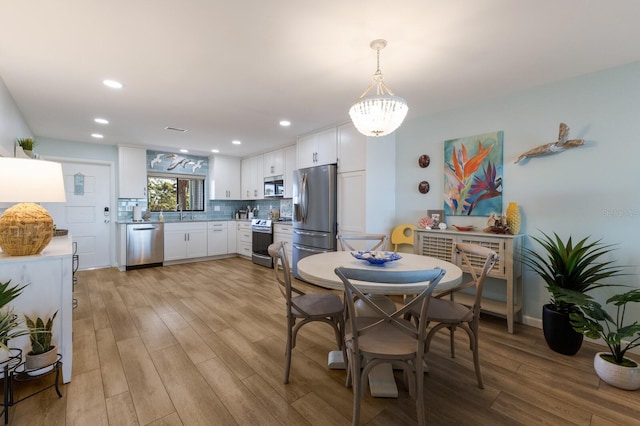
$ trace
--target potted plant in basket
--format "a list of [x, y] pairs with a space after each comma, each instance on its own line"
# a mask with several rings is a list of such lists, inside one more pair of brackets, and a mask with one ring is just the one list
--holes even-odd
[[640, 364], [624, 356], [628, 350], [640, 345], [640, 323], [636, 320], [630, 324], [624, 324], [627, 303], [640, 303], [640, 289], [635, 289], [624, 293], [612, 296], [606, 301], [606, 305], [613, 304], [616, 308], [615, 319], [597, 302], [589, 295], [569, 290], [563, 290], [558, 298], [566, 303], [570, 303], [577, 307], [579, 311], [570, 314], [571, 324], [576, 331], [592, 339], [603, 339], [609, 348], [609, 352], [597, 352], [594, 358], [594, 368], [599, 377], [604, 381], [614, 386], [628, 390], [640, 389]]
[[543, 305], [543, 330], [546, 342], [551, 349], [564, 355], [575, 355], [582, 345], [583, 335], [575, 331], [571, 325], [569, 314], [579, 312], [574, 304], [564, 300], [560, 297], [565, 289], [572, 290], [580, 293], [584, 293], [600, 287], [611, 285], [603, 283], [602, 280], [621, 275], [621, 270], [613, 266], [611, 261], [602, 261], [601, 258], [612, 250], [612, 245], [601, 244], [601, 240], [589, 242], [587, 237], [574, 244], [571, 235], [565, 244], [555, 232], [552, 237], [542, 232], [543, 237], [530, 237], [544, 249], [544, 254], [539, 254], [534, 249], [524, 248], [523, 263], [532, 270], [540, 275], [546, 283], [551, 296], [550, 303]]
[[51, 344], [53, 322], [57, 314], [57, 310], [53, 316], [47, 319], [46, 324], [40, 316], [34, 321], [25, 314], [26, 323], [29, 331], [31, 346], [31, 351], [26, 354], [25, 365], [26, 370], [36, 370], [51, 365], [56, 362], [57, 356], [56, 347]]

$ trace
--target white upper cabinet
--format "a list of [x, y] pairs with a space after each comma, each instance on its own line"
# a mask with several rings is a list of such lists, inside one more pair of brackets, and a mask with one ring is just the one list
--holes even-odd
[[139, 148], [120, 146], [118, 148], [119, 191], [118, 198], [124, 198], [147, 199], [147, 181], [146, 150], [143, 148]]
[[[365, 138], [365, 147], [360, 154], [356, 152], [347, 156], [359, 155], [364, 158], [364, 169], [345, 171], [344, 162], [350, 167], [359, 167], [357, 162], [350, 162], [348, 158], [341, 156], [338, 171], [338, 190], [337, 203], [338, 231], [346, 233], [380, 233], [389, 234], [391, 225], [395, 218], [395, 133], [384, 137], [374, 138]], [[345, 146], [356, 146], [360, 144], [345, 143]]]
[[240, 160], [237, 158], [221, 156], [209, 156], [209, 200], [236, 200], [240, 199]]
[[337, 131], [336, 126], [326, 130], [301, 137], [298, 139], [297, 150], [297, 168], [304, 168], [328, 164], [337, 163]]
[[366, 136], [359, 132], [352, 123], [348, 123], [338, 126], [338, 173], [357, 171], [366, 169], [366, 149], [367, 141]]
[[284, 183], [284, 198], [293, 198], [293, 171], [297, 169], [296, 162], [297, 150], [295, 145], [293, 145], [284, 149], [284, 173], [283, 177]]
[[263, 154], [263, 177], [280, 176], [284, 174], [284, 152], [282, 148], [278, 150], [274, 151]]
[[241, 200], [249, 200], [264, 199], [263, 155], [251, 157], [242, 160], [241, 165]]

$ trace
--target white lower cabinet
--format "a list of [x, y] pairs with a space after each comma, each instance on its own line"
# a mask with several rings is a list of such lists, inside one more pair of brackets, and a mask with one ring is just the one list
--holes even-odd
[[237, 228], [236, 221], [227, 221], [227, 254], [237, 254]]
[[282, 241], [286, 243], [285, 246], [285, 251], [290, 267], [292, 262], [292, 231], [293, 229], [292, 224], [287, 224], [279, 222], [274, 223], [274, 236], [273, 241], [276, 242]]
[[236, 246], [237, 254], [250, 258], [252, 254], [252, 239], [251, 222], [236, 222], [237, 224]]
[[208, 222], [207, 231], [208, 242], [207, 247], [207, 255], [209, 256], [224, 255], [228, 253], [228, 225], [227, 221], [214, 221]]
[[190, 223], [165, 223], [164, 228], [164, 260], [168, 261], [192, 258], [203, 257], [207, 256], [207, 222], [192, 222]]

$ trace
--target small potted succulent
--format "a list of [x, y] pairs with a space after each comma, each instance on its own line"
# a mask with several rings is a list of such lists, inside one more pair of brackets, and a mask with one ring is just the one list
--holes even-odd
[[606, 301], [607, 306], [611, 304], [616, 307], [615, 318], [608, 313], [604, 308], [589, 295], [569, 290], [564, 290], [556, 297], [565, 302], [573, 304], [579, 311], [570, 314], [571, 324], [576, 331], [592, 339], [602, 339], [608, 346], [610, 352], [597, 352], [594, 358], [594, 368], [599, 377], [604, 381], [614, 386], [628, 390], [640, 389], [640, 366], [637, 362], [625, 356], [626, 352], [632, 348], [640, 346], [640, 323], [637, 318], [630, 324], [624, 324], [627, 303], [640, 303], [640, 289], [634, 289], [624, 293], [614, 295]]
[[57, 310], [45, 323], [43, 319], [39, 317], [34, 321], [29, 316], [25, 315], [26, 322], [29, 333], [31, 345], [31, 351], [26, 354], [25, 365], [26, 370], [35, 370], [54, 364], [57, 358], [57, 354], [56, 347], [51, 344], [53, 322], [57, 314]]
[[30, 138], [19, 138], [15, 140], [22, 149], [27, 157], [31, 158], [32, 156], [32, 152], [34, 144], [34, 142], [33, 138], [28, 137]]

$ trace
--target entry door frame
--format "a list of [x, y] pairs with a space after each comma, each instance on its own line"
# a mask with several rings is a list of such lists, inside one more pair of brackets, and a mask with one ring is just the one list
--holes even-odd
[[109, 248], [109, 264], [113, 267], [117, 266], [115, 261], [116, 257], [115, 248], [115, 243], [117, 235], [116, 230], [116, 226], [118, 218], [118, 212], [114, 210], [114, 203], [116, 199], [115, 188], [115, 163], [112, 161], [90, 159], [48, 156], [43, 155], [39, 159], [63, 163], [72, 163], [90, 165], [109, 166], [109, 209], [110, 213], [109, 230], [110, 241]]

